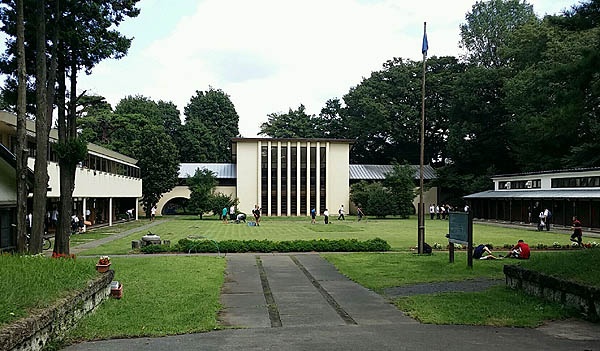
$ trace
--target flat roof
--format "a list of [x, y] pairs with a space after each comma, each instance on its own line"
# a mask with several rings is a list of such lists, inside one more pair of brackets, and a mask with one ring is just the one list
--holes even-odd
[[600, 199], [600, 190], [592, 190], [588, 189], [586, 190], [500, 190], [490, 190], [464, 196], [465, 199], [539, 199], [543, 198], [562, 199]]
[[293, 142], [324, 142], [343, 143], [353, 144], [356, 141], [353, 139], [346, 139], [324, 138], [273, 138], [267, 137], [261, 138], [255, 137], [257, 138], [232, 138], [232, 142], [258, 141]]
[[585, 168], [573, 168], [569, 169], [551, 170], [536, 171], [520, 173], [504, 174], [494, 175], [491, 179], [498, 178], [512, 177], [521, 176], [542, 175], [551, 174], [570, 173], [585, 172], [596, 171], [600, 171], [600, 167], [587, 167]]

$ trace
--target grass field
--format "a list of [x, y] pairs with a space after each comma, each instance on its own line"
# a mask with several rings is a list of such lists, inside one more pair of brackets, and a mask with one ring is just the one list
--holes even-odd
[[[244, 224], [224, 224], [214, 216], [202, 220], [193, 216], [179, 216], [175, 217], [163, 217], [168, 221], [151, 228], [152, 233], [159, 235], [163, 240], [170, 240], [172, 244], [185, 237], [204, 237], [218, 241], [230, 239], [241, 240], [249, 239], [281, 241], [303, 239], [351, 239], [365, 240], [378, 237], [387, 241], [394, 251], [409, 251], [417, 245], [417, 221], [415, 216], [405, 220], [393, 219], [370, 219], [357, 222], [355, 217], [350, 217], [345, 221], [338, 221], [334, 219], [330, 225], [325, 225], [321, 222], [311, 226], [309, 217], [263, 217], [260, 227], [250, 227]], [[547, 232], [538, 232], [530, 228], [509, 228], [475, 223], [474, 228], [474, 243], [491, 243], [496, 247], [515, 243], [522, 238], [532, 246], [542, 243], [550, 246], [555, 242], [569, 244], [569, 235], [555, 231]], [[140, 231], [129, 236], [119, 239], [96, 248], [84, 251], [82, 255], [126, 254], [131, 251], [131, 241], [140, 239], [148, 231]], [[447, 245], [448, 221], [438, 220], [426, 220], [426, 240], [431, 246], [435, 243]], [[144, 224], [149, 222], [141, 220], [137, 222]]]

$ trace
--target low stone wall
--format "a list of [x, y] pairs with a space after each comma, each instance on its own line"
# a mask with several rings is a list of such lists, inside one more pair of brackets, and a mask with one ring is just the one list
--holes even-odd
[[20, 351], [41, 350], [47, 342], [63, 335], [72, 327], [87, 313], [91, 311], [110, 295], [110, 284], [114, 276], [114, 271], [110, 270], [90, 283], [86, 289], [72, 296], [60, 300], [50, 307], [45, 309], [34, 315], [19, 320], [0, 329], [0, 351]]
[[536, 271], [528, 270], [519, 266], [511, 265], [505, 265], [503, 270], [506, 278], [506, 285], [511, 288], [515, 289], [519, 289], [531, 295], [536, 296], [568, 306], [580, 310], [589, 320], [596, 321], [600, 321], [600, 289], [583, 285], [570, 281], [564, 280], [543, 274]]

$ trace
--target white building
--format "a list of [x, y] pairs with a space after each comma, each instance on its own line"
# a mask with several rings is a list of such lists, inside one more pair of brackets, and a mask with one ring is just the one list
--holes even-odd
[[538, 221], [538, 214], [546, 209], [550, 210], [552, 214], [551, 223], [569, 227], [572, 222], [572, 216], [578, 216], [584, 226], [590, 228], [600, 228], [600, 168], [580, 168], [578, 169], [571, 169], [499, 175], [493, 177], [494, 189], [465, 196], [470, 203], [475, 218], [513, 222], [534, 223]]
[[[137, 160], [99, 146], [89, 143], [87, 157], [76, 170], [75, 179], [75, 186], [73, 194], [74, 202], [73, 213], [83, 217], [89, 210], [89, 215], [85, 218], [94, 224], [106, 223], [110, 225], [121, 216], [125, 216], [127, 209], [138, 209], [138, 200], [142, 195], [142, 181], [140, 177], [140, 168], [136, 166]], [[50, 133], [50, 148], [48, 162], [49, 183], [48, 188], [48, 211], [57, 208], [60, 192], [58, 159], [53, 146], [58, 140], [57, 130], [52, 129]], [[0, 143], [14, 154], [16, 139], [16, 115], [0, 110]], [[27, 120], [27, 129], [29, 148], [31, 153], [28, 162], [29, 169], [34, 169], [35, 161], [35, 123]], [[1, 182], [10, 183], [10, 172], [2, 172], [0, 176]], [[0, 204], [4, 199], [8, 199], [7, 195], [0, 191]], [[50, 225], [49, 232], [54, 229]], [[136, 219], [139, 211], [135, 212]]]
[[[349, 198], [350, 185], [360, 180], [383, 180], [392, 167], [377, 165], [349, 165], [352, 140], [330, 139], [300, 139], [236, 138], [232, 140], [233, 164], [187, 163], [181, 164], [179, 173], [180, 185], [162, 197], [157, 206], [158, 213], [169, 214], [184, 199], [189, 199], [190, 193], [184, 179], [194, 175], [196, 169], [208, 169], [215, 173], [219, 184], [216, 191], [239, 199], [238, 211], [249, 213], [257, 205], [261, 207], [263, 215], [272, 216], [308, 216], [313, 205], [319, 214], [327, 208], [335, 213], [342, 204], [347, 209], [352, 209]], [[433, 188], [425, 193], [425, 202], [437, 203], [437, 189]], [[431, 179], [435, 176], [432, 167], [426, 166], [426, 179]], [[416, 178], [420, 177], [417, 168]]]

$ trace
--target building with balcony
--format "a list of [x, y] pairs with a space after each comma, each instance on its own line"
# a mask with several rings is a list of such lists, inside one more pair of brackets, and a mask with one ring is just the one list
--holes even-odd
[[[138, 200], [142, 195], [142, 181], [140, 177], [140, 168], [136, 165], [137, 160], [107, 149], [89, 142], [87, 158], [76, 168], [75, 180], [73, 213], [67, 215], [77, 214], [93, 224], [106, 224], [111, 225], [121, 215], [125, 215], [127, 210], [134, 209], [135, 217], [138, 217]], [[58, 159], [53, 145], [58, 141], [57, 131], [53, 129], [50, 132], [50, 143], [48, 159], [48, 169], [49, 179], [47, 196], [48, 200], [47, 206], [48, 212], [52, 212], [57, 206], [60, 195], [59, 170]], [[0, 143], [14, 155], [16, 140], [16, 116], [11, 113], [0, 111]], [[34, 171], [35, 161], [35, 123], [27, 120], [27, 131], [30, 154], [28, 160], [28, 167]], [[15, 181], [9, 178], [12, 173], [3, 171], [0, 175], [1, 181], [7, 184]], [[5, 199], [10, 199], [7, 194], [1, 191], [0, 195]], [[50, 224], [47, 229], [51, 232], [53, 228]], [[0, 197], [0, 204], [4, 200]]]

